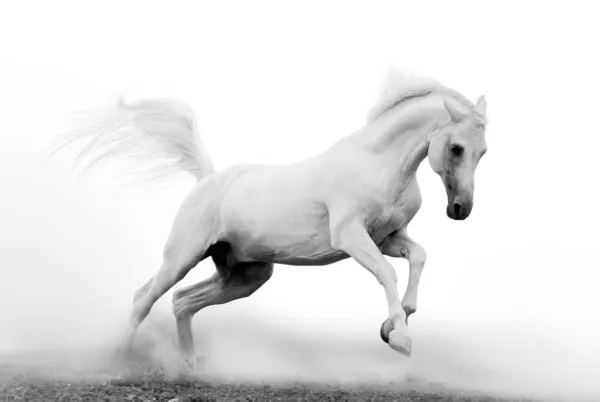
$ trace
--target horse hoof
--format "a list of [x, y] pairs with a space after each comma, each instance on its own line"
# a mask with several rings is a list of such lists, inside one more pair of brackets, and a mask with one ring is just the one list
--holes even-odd
[[411, 357], [412, 351], [412, 341], [410, 337], [404, 333], [397, 331], [392, 330], [392, 331], [389, 335], [389, 339], [388, 344], [392, 349], [407, 357]]
[[208, 359], [206, 355], [198, 355], [192, 356], [184, 357], [182, 362], [180, 364], [179, 373], [179, 377], [181, 378], [204, 377], [210, 372], [209, 367]]
[[399, 330], [395, 330], [393, 322], [388, 318], [383, 323], [380, 330], [380, 335], [382, 340], [386, 343], [394, 350], [398, 352], [407, 357], [410, 357], [412, 353], [412, 342], [410, 337], [406, 333]]
[[380, 329], [380, 334], [381, 338], [385, 343], [389, 343], [389, 336], [390, 332], [394, 329], [394, 326], [391, 320], [388, 317], [383, 323]]

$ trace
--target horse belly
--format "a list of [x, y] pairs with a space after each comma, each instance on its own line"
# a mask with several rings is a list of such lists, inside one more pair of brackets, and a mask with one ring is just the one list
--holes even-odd
[[266, 261], [290, 265], [323, 265], [335, 262], [344, 258], [344, 254], [331, 248], [328, 223], [320, 219], [297, 215], [279, 214], [271, 209], [270, 211], [263, 211], [268, 214], [249, 215], [245, 219], [237, 221], [235, 227], [231, 227], [227, 232], [226, 237], [230, 243], [237, 260], [242, 261]]
[[344, 253], [331, 247], [328, 212], [325, 206], [299, 193], [296, 188], [287, 190], [283, 187], [263, 186], [255, 186], [252, 191], [242, 193], [246, 186], [240, 186], [239, 189], [230, 189], [228, 193], [229, 201], [224, 205], [223, 218], [224, 225], [223, 238], [231, 245], [236, 261], [265, 261], [290, 265], [326, 265], [348, 257]]

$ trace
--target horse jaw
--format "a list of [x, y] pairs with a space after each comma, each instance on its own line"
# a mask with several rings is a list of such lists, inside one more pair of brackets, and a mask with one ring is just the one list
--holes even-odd
[[429, 143], [427, 154], [430, 166], [434, 172], [441, 176], [443, 172], [444, 168], [445, 155], [445, 151], [449, 144], [450, 138], [450, 134], [445, 131], [439, 131], [430, 138]]

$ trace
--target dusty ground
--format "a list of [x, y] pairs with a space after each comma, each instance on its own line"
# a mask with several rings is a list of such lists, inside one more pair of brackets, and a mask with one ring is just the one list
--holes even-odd
[[12, 362], [0, 363], [0, 402], [7, 401], [125, 401], [133, 402], [164, 401], [178, 402], [207, 401], [405, 401], [469, 402], [482, 401], [526, 401], [522, 398], [514, 399], [502, 399], [461, 393], [442, 389], [431, 384], [404, 384], [387, 386], [306, 384], [259, 384], [216, 382], [211, 383], [181, 378], [168, 379], [166, 373], [159, 370], [149, 370], [121, 379], [102, 377], [96, 374], [72, 374], [44, 369], [29, 365], [19, 365]]

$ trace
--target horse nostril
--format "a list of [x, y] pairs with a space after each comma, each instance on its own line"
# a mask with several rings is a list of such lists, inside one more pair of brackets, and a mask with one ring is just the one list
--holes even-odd
[[461, 213], [461, 205], [458, 203], [454, 203], [453, 206], [454, 213], [455, 217], [460, 217]]

